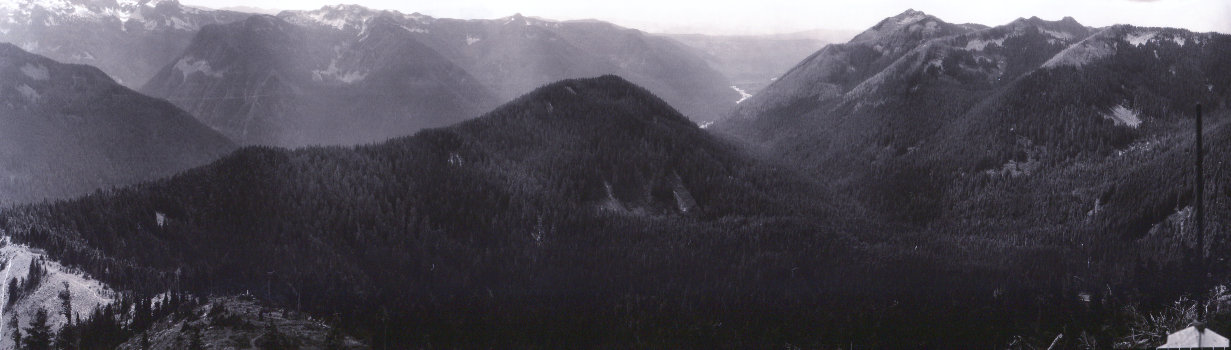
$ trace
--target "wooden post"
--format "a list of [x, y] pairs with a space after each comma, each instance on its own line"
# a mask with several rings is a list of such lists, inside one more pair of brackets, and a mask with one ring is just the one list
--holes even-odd
[[[1206, 292], [1208, 278], [1207, 273], [1206, 256], [1204, 240], [1204, 186], [1203, 163], [1202, 107], [1199, 102], [1196, 107], [1196, 138], [1195, 153], [1196, 179], [1194, 193], [1195, 198], [1196, 240], [1198, 253], [1197, 258], [1197, 268], [1199, 293], [1205, 294]], [[1205, 307], [1203, 304], [1199, 309], [1199, 319], [1205, 322]]]

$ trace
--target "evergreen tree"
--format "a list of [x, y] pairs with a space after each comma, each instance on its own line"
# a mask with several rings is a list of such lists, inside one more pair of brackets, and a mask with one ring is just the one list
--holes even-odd
[[39, 308], [30, 324], [26, 329], [26, 335], [23, 339], [24, 350], [50, 350], [51, 346], [52, 336], [50, 327], [48, 323], [48, 314], [47, 310], [43, 308]]
[[76, 340], [74, 334], [74, 327], [70, 325], [66, 325], [59, 330], [59, 331], [56, 335], [54, 342], [54, 349], [59, 350], [69, 350], [76, 349]]
[[19, 296], [19, 284], [16, 278], [11, 278], [8, 282], [7, 291], [7, 295], [6, 306], [10, 306], [15, 303]]
[[344, 349], [344, 343], [343, 336], [340, 330], [337, 326], [335, 326], [330, 328], [330, 329], [326, 336], [324, 344], [324, 349], [329, 350], [339, 350]]
[[188, 350], [203, 350], [204, 348], [201, 332], [199, 328], [195, 327], [191, 327], [188, 332]]
[[19, 321], [15, 312], [13, 314], [9, 321], [8, 325], [13, 331], [11, 336], [15, 347], [19, 347], [22, 343], [22, 334], [19, 325]]
[[64, 289], [58, 293], [58, 298], [60, 299], [62, 312], [66, 320], [66, 324], [70, 326], [73, 324], [72, 313], [71, 298], [71, 294], [68, 282], [63, 282]]

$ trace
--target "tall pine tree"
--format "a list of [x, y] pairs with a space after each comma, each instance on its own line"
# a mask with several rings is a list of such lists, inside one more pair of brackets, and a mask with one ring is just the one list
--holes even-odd
[[39, 308], [29, 326], [26, 330], [26, 335], [23, 339], [24, 350], [51, 350], [52, 333], [48, 321], [48, 314], [47, 310], [43, 308]]

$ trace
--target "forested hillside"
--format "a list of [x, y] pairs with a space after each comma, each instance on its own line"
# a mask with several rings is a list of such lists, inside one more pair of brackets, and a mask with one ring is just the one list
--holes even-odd
[[[954, 256], [954, 246], [990, 247], [1034, 254], [1025, 261], [1069, 261], [1019, 277], [1057, 290], [1043, 304], [1078, 299], [1097, 304], [1100, 316], [1070, 322], [1064, 338], [1086, 332], [1106, 345], [1120, 340], [1127, 330], [1126, 309], [1149, 313], [1187, 293], [1201, 293], [1192, 274], [1193, 264], [1194, 113], [1198, 103], [1205, 105], [1206, 196], [1208, 234], [1215, 236], [1211, 252], [1225, 249], [1228, 193], [1226, 186], [1228, 130], [1226, 126], [1231, 38], [1221, 34], [1122, 25], [1088, 29], [1069, 18], [1053, 22], [1031, 18], [992, 28], [974, 28], [929, 38], [903, 46], [885, 45], [884, 38], [919, 38], [934, 19], [909, 12], [898, 17], [920, 20], [911, 24], [892, 18], [847, 44], [827, 46], [714, 127], [802, 167], [815, 178], [830, 182], [837, 193], [862, 202], [868, 209], [909, 227], [911, 240], [950, 242], [941, 245], [919, 244], [939, 256]], [[1216, 267], [1213, 281], [1225, 281], [1228, 270]], [[992, 266], [1010, 266], [1022, 261], [1003, 258]], [[886, 36], [886, 23], [904, 23]], [[1031, 340], [1046, 345], [1054, 335]]]
[[[822, 188], [775, 166], [747, 158], [734, 146], [706, 134], [661, 100], [615, 76], [554, 83], [476, 120], [372, 146], [353, 148], [312, 148], [294, 151], [248, 147], [211, 165], [163, 181], [48, 205], [13, 208], [3, 212], [3, 231], [18, 241], [34, 244], [116, 286], [152, 293], [172, 287], [199, 293], [254, 293], [263, 298], [324, 315], [339, 313], [348, 328], [379, 344], [542, 344], [626, 344], [637, 335], [652, 343], [706, 341], [703, 336], [672, 340], [702, 321], [686, 310], [726, 305], [731, 298], [764, 304], [788, 295], [804, 298], [820, 290], [805, 275], [836, 282], [841, 270], [857, 267], [837, 258], [862, 255], [855, 233], [838, 234], [856, 227], [867, 233], [858, 208], [841, 205]], [[670, 305], [683, 305], [660, 318], [641, 313]], [[411, 331], [376, 335], [384, 326]], [[648, 325], [630, 328], [623, 320], [630, 317]], [[785, 290], [767, 289], [763, 285], [792, 285]]]
[[121, 86], [95, 67], [64, 64], [26, 52], [13, 45], [0, 43], [0, 206], [77, 196], [99, 189], [151, 180], [211, 162], [235, 148], [234, 144], [169, 103], [145, 96]]

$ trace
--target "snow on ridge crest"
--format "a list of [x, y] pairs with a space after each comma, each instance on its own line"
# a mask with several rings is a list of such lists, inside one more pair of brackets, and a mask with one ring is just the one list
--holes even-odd
[[969, 41], [966, 46], [965, 49], [969, 51], [981, 51], [985, 50], [988, 45], [994, 44], [1002, 47], [1006, 38], [1001, 38], [999, 39], [989, 40], [977, 39]]
[[308, 22], [335, 28], [338, 30], [345, 30], [349, 28], [362, 28], [366, 22], [375, 16], [375, 12], [367, 8], [356, 5], [335, 5], [331, 6], [325, 6], [317, 10], [307, 11], [295, 11], [295, 18], [299, 18]]
[[[84, 4], [70, 0], [0, 0], [0, 13], [6, 13], [9, 23], [18, 23], [18, 18], [25, 19], [29, 25], [35, 9], [49, 12], [52, 16], [45, 20], [44, 25], [56, 25], [66, 21], [83, 20], [101, 20], [114, 19], [124, 23], [132, 19], [144, 20], [141, 11], [147, 8], [153, 8], [164, 3], [179, 6], [178, 0], [118, 0], [114, 6], [96, 6]], [[168, 27], [173, 25], [178, 29], [196, 29], [192, 26], [184, 27], [185, 21], [175, 18], [175, 23], [167, 23]], [[196, 12], [185, 7], [184, 12]]]

